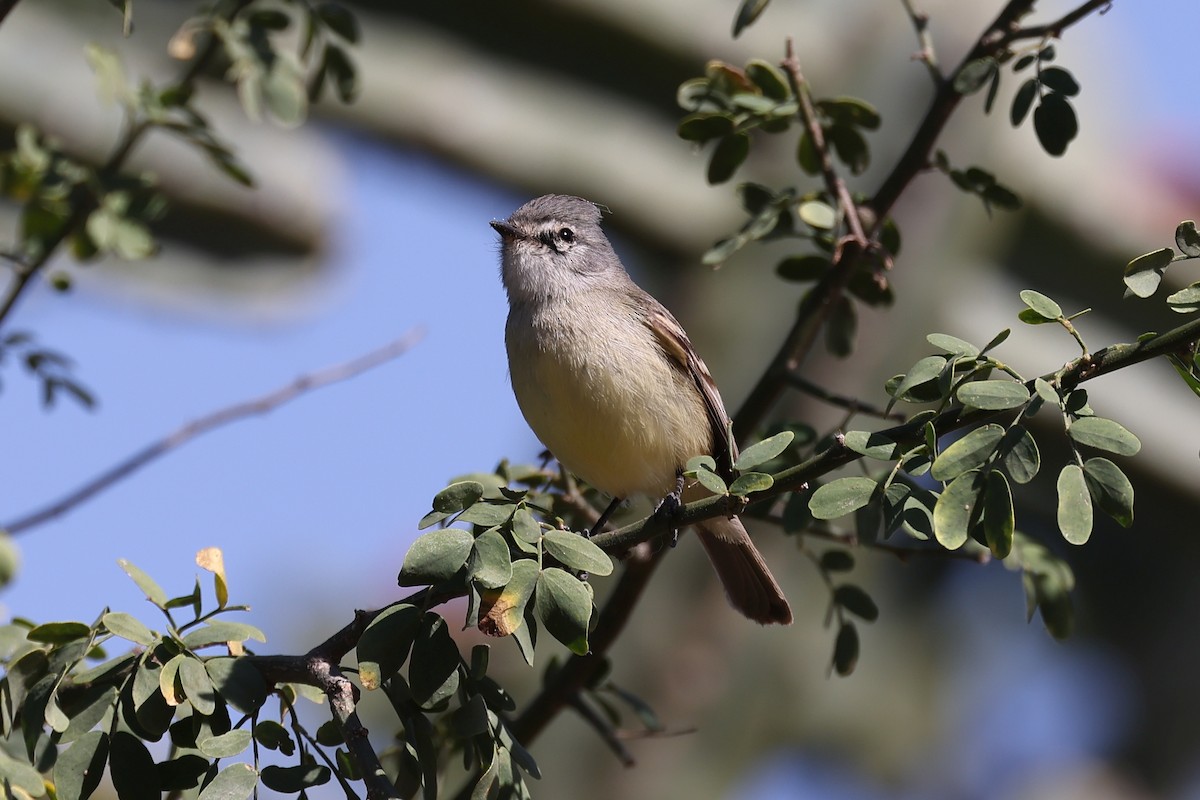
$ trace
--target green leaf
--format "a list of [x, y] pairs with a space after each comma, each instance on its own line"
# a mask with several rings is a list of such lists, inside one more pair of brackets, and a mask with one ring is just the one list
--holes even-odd
[[1200, 309], [1200, 282], [1191, 284], [1178, 292], [1173, 293], [1166, 298], [1167, 305], [1176, 313], [1193, 313]]
[[240, 711], [247, 714], [253, 714], [265, 701], [270, 691], [258, 669], [245, 658], [217, 657], [204, 660], [204, 667], [222, 698]]
[[704, 488], [713, 494], [722, 495], [728, 493], [728, 488], [723, 479], [714, 472], [707, 468], [702, 468], [695, 471], [695, 478]]
[[858, 660], [860, 645], [856, 627], [852, 622], [845, 622], [839, 628], [835, 643], [833, 659], [833, 666], [838, 675], [845, 677], [852, 673]]
[[1075, 111], [1064, 95], [1054, 92], [1044, 95], [1034, 112], [1034, 129], [1043, 148], [1051, 156], [1061, 156], [1078, 132], [1078, 121]]
[[1071, 423], [1068, 433], [1072, 439], [1081, 444], [1125, 456], [1135, 455], [1140, 449], [1141, 443], [1137, 437], [1115, 421], [1094, 416], [1080, 418]]
[[1046, 402], [1052, 404], [1061, 404], [1061, 400], [1057, 391], [1049, 382], [1039, 376], [1034, 382], [1035, 392]]
[[117, 563], [136, 584], [150, 602], [161, 609], [165, 608], [168, 598], [166, 594], [156, 582], [145, 573], [130, 562], [120, 558]]
[[979, 355], [979, 349], [969, 342], [947, 334], [935, 333], [926, 336], [927, 341], [932, 345], [942, 351], [951, 355], [973, 358]]
[[123, 612], [110, 612], [103, 615], [101, 622], [110, 632], [120, 637], [144, 646], [151, 646], [158, 642], [159, 636], [151, 631], [148, 627], [131, 615]]
[[1093, 522], [1093, 510], [1083, 471], [1077, 464], [1069, 464], [1062, 469], [1057, 480], [1058, 503], [1057, 516], [1059, 528], [1067, 542], [1078, 545], [1086, 543], [1092, 530]]
[[1003, 473], [997, 470], [992, 470], [987, 473], [985, 481], [983, 512], [983, 526], [986, 543], [995, 557], [1001, 559], [1006, 558], [1012, 550], [1015, 521], [1011, 491], [1008, 482]]
[[944, 356], [929, 356], [919, 360], [904, 376], [892, 393], [893, 398], [897, 400], [902, 399], [914, 388], [936, 379], [945, 368], [948, 362]]
[[416, 539], [406, 555], [398, 580], [400, 586], [408, 586], [440, 583], [451, 579], [466, 562], [471, 553], [475, 538], [467, 531], [455, 528], [447, 528], [425, 534]]
[[[488, 594], [478, 619], [474, 621], [482, 632], [490, 636], [505, 636], [518, 633], [524, 626], [527, 605], [534, 592], [539, 572], [538, 563], [532, 559], [520, 559], [513, 563], [513, 578], [500, 592]], [[516, 636], [524, 656], [526, 652], [525, 644], [530, 645], [526, 659], [532, 666], [532, 636], [527, 637], [531, 640], [521, 644], [525, 636]]]
[[751, 59], [746, 66], [746, 75], [761, 91], [767, 97], [780, 102], [791, 99], [792, 93], [786, 77], [782, 71], [773, 64], [761, 59]]
[[1004, 435], [1004, 428], [999, 425], [992, 423], [976, 429], [953, 443], [939, 454], [932, 464], [930, 475], [936, 480], [944, 482], [953, 480], [967, 471], [975, 469], [985, 463], [1000, 443]]
[[769, 489], [773, 486], [774, 480], [771, 475], [759, 472], [745, 472], [735, 479], [729, 488], [729, 493], [736, 496], [742, 497]]
[[103, 774], [108, 755], [109, 745], [108, 735], [100, 731], [91, 731], [80, 736], [73, 745], [60, 754], [54, 765], [54, 777], [57, 796], [59, 800], [86, 800], [96, 789]]
[[1097, 506], [1124, 527], [1131, 527], [1133, 520], [1134, 489], [1130, 481], [1115, 463], [1101, 457], [1088, 459], [1083, 466], [1083, 473], [1090, 495]]
[[677, 130], [677, 135], [684, 140], [703, 143], [716, 138], [721, 138], [731, 134], [735, 128], [733, 119], [725, 113], [707, 112], [700, 112], [685, 117], [680, 123]]
[[1030, 400], [1029, 391], [1023, 384], [1009, 380], [984, 380], [969, 382], [960, 387], [957, 393], [957, 399], [966, 406], [986, 410], [1002, 410], [1020, 407]]
[[1175, 254], [1171, 248], [1163, 248], [1140, 255], [1130, 261], [1125, 268], [1123, 280], [1130, 292], [1141, 298], [1148, 298], [1154, 294], [1166, 269], [1172, 262]]
[[28, 640], [53, 645], [59, 645], [82, 639], [88, 638], [91, 633], [91, 627], [81, 622], [70, 621], [66, 622], [59, 622], [45, 623], [37, 626], [28, 631], [26, 635]]
[[1007, 340], [1011, 334], [1011, 329], [1006, 328], [1001, 331], [981, 349], [981, 354], [984, 354], [994, 349]]
[[734, 20], [732, 30], [732, 38], [737, 38], [743, 30], [755, 21], [767, 7], [769, 0], [742, 0]]
[[1060, 67], [1049, 67], [1041, 70], [1038, 77], [1043, 86], [1066, 96], [1073, 96], [1079, 93], [1080, 87], [1070, 72]]
[[508, 524], [514, 512], [514, 506], [508, 502], [480, 502], [463, 511], [458, 517], [456, 521], [477, 525], [487, 528]]
[[746, 448], [737, 459], [734, 465], [735, 470], [742, 472], [752, 469], [775, 458], [785, 451], [794, 439], [794, 433], [789, 430], [785, 430]]
[[722, 137], [715, 148], [708, 165], [707, 176], [708, 183], [713, 185], [722, 183], [730, 179], [748, 156], [750, 147], [750, 138], [745, 132], [737, 132]]
[[785, 280], [797, 282], [815, 281], [821, 279], [832, 265], [828, 256], [818, 255], [808, 255], [806, 256], [791, 256], [782, 260], [776, 267], [776, 273]]
[[849, 584], [845, 584], [835, 588], [833, 595], [834, 602], [840, 605], [848, 611], [865, 620], [871, 622], [875, 621], [879, 614], [878, 607], [872, 599], [864, 590], [857, 586]]
[[[254, 724], [254, 738], [261, 746], [283, 753], [286, 757], [295, 752], [295, 743], [287, 729], [274, 720], [260, 720]], [[317, 730], [317, 741], [329, 747], [330, 742], [322, 740], [322, 729], [328, 724], [332, 724], [336, 730], [337, 724], [331, 720], [326, 720]], [[334, 746], [342, 744], [340, 733], [336, 741], [332, 742]]]
[[316, 7], [316, 11], [322, 22], [331, 30], [350, 43], [356, 43], [360, 40], [359, 26], [356, 18], [345, 6], [335, 2], [322, 2]]
[[121, 800], [157, 800], [161, 797], [153, 758], [142, 741], [132, 734], [120, 729], [111, 736], [109, 754], [109, 771], [117, 796]]
[[451, 484], [436, 494], [431, 505], [434, 510], [448, 515], [456, 513], [469, 507], [482, 498], [484, 491], [483, 485], [477, 481], [471, 480], [463, 480]]
[[1023, 122], [1037, 97], [1038, 84], [1035, 78], [1030, 78], [1023, 82], [1014, 96], [1010, 112], [1010, 121], [1013, 127], [1017, 127]]
[[198, 739], [197, 747], [202, 753], [210, 758], [223, 758], [235, 756], [247, 748], [250, 744], [252, 737], [251, 731], [244, 729], [234, 729], [219, 735]]
[[826, 520], [839, 518], [866, 506], [873, 498], [880, 484], [867, 477], [853, 476], [841, 478], [819, 487], [809, 499], [809, 508], [814, 518]]
[[856, 127], [842, 124], [833, 124], [826, 129], [826, 137], [838, 159], [848, 166], [852, 175], [862, 175], [870, 165], [869, 148], [866, 140]]
[[1185, 255], [1191, 258], [1200, 257], [1200, 234], [1194, 221], [1186, 220], [1178, 224], [1175, 234], [1176, 247]]
[[835, 226], [837, 219], [837, 214], [833, 207], [821, 201], [811, 200], [800, 204], [797, 210], [798, 217], [809, 226], [818, 230], [830, 230]]
[[963, 95], [970, 95], [980, 90], [992, 79], [993, 75], [998, 69], [998, 63], [995, 58], [989, 56], [970, 61], [954, 76], [953, 87], [956, 92]]
[[981, 493], [981, 487], [977, 485], [980, 471], [975, 470], [963, 474], [953, 480], [939, 496], [933, 510], [933, 529], [937, 541], [948, 550], [956, 550], [967, 541], [975, 515], [975, 508]]
[[830, 572], [844, 572], [852, 570], [855, 562], [853, 556], [849, 553], [843, 550], [827, 550], [821, 556], [820, 563], [823, 570]]
[[586, 655], [589, 650], [587, 639], [588, 627], [592, 609], [591, 594], [586, 585], [562, 570], [552, 567], [542, 571], [538, 577], [535, 595], [535, 605], [538, 617], [548, 632], [577, 655]]
[[356, 651], [360, 667], [360, 679], [364, 687], [369, 690], [375, 689], [397, 672], [406, 660], [423, 618], [421, 610], [410, 604], [399, 604], [386, 609], [374, 619], [359, 638]]
[[820, 173], [822, 168], [821, 158], [810, 134], [806, 129], [799, 138], [796, 157], [798, 164], [807, 175], [816, 175]]
[[1049, 297], [1033, 290], [1024, 290], [1020, 292], [1020, 299], [1033, 311], [1039, 316], [1048, 321], [1054, 321], [1064, 316], [1061, 307]]
[[557, 530], [549, 530], [543, 536], [542, 541], [546, 551], [548, 553], [566, 567], [599, 576], [607, 576], [613, 572], [613, 562], [607, 554], [587, 538], [572, 532]]
[[878, 129], [882, 121], [881, 115], [872, 105], [859, 98], [846, 96], [824, 99], [817, 101], [816, 106], [822, 113], [832, 121], [839, 124], [859, 127], [869, 131]]
[[497, 530], [488, 530], [476, 537], [467, 564], [467, 571], [469, 578], [485, 588], [497, 588], [506, 584], [512, 575], [511, 559], [508, 542]]
[[1021, 425], [1015, 425], [1006, 431], [1005, 435], [998, 448], [998, 455], [1010, 477], [1019, 484], [1025, 484], [1032, 480], [1040, 469], [1040, 454], [1036, 441], [1030, 432]]
[[182, 639], [183, 644], [188, 648], [193, 650], [211, 645], [224, 644], [228, 642], [241, 642], [251, 639], [261, 642], [266, 642], [266, 635], [255, 626], [244, 623], [216, 620], [194, 629], [185, 635]]
[[432, 708], [449, 697], [458, 689], [460, 656], [457, 646], [449, 633], [445, 620], [434, 612], [426, 612], [413, 646], [409, 664], [409, 682], [413, 699], [421, 708]]
[[[199, 794], [199, 800], [245, 800], [253, 794], [259, 775], [250, 764], [243, 763], [235, 763], [229, 765], [220, 771], [213, 779]], [[265, 782], [265, 770], [273, 768], [268, 766], [264, 771], [264, 784]], [[328, 771], [326, 767], [320, 767]]]
[[198, 713], [208, 716], [213, 714], [216, 709], [216, 700], [215, 687], [204, 666], [203, 662], [195, 658], [185, 656], [178, 664], [178, 675], [181, 686], [186, 697]]
[[855, 430], [844, 433], [844, 443], [846, 447], [853, 451], [869, 458], [887, 461], [895, 460], [903, 454], [904, 448], [893, 440], [888, 438], [881, 433]]

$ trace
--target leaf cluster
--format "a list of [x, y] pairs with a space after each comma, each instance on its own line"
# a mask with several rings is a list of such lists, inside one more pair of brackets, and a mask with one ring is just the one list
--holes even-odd
[[1054, 45], [1044, 44], [1034, 52], [1018, 56], [1010, 50], [996, 56], [988, 56], [967, 63], [954, 77], [953, 86], [960, 94], [970, 94], [980, 91], [986, 86], [985, 111], [990, 113], [998, 92], [1003, 63], [1014, 58], [1012, 69], [1014, 75], [1034, 65], [1034, 75], [1024, 80], [1015, 95], [1010, 110], [1010, 121], [1014, 127], [1020, 127], [1032, 107], [1034, 130], [1043, 149], [1052, 156], [1062, 156], [1079, 131], [1078, 117], [1069, 99], [1079, 94], [1080, 86], [1070, 71], [1058, 66], [1048, 66], [1056, 57]]

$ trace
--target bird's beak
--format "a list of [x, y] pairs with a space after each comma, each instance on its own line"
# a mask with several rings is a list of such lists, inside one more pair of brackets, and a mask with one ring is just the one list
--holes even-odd
[[520, 238], [517, 229], [505, 221], [495, 220], [490, 222], [491, 227], [499, 233], [503, 240], [508, 241]]

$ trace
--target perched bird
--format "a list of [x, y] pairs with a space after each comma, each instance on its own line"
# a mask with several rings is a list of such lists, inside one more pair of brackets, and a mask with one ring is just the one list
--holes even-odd
[[[678, 497], [683, 469], [690, 458], [709, 453], [727, 468], [736, 456], [729, 419], [711, 375], [675, 317], [632, 281], [600, 227], [601, 210], [592, 202], [573, 196], [547, 195], [527, 202], [507, 219], [490, 223], [502, 238], [501, 277], [509, 300], [506, 340], [512, 385], [518, 404], [531, 429], [567, 469], [614, 499], [607, 515], [619, 500], [640, 493], [656, 498]], [[714, 518], [696, 524], [697, 532], [734, 608], [759, 624], [792, 622], [789, 604], [739, 519]], [[683, 488], [682, 501], [703, 498], [707, 491], [697, 484]]]

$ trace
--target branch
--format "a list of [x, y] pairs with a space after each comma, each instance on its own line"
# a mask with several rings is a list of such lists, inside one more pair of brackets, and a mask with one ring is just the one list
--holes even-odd
[[865, 403], [855, 398], [845, 396], [830, 392], [822, 387], [807, 380], [797, 373], [788, 374], [787, 383], [794, 388], [832, 405], [843, 408], [853, 413], [866, 415], [899, 422], [905, 421], [906, 416], [900, 412], [888, 412], [871, 404]]
[[[13, 274], [0, 301], [0, 326], [5, 322], [32, 279], [51, 258], [67, 238], [84, 223], [96, 206], [96, 198], [76, 188], [70, 200], [72, 207], [70, 215], [54, 233], [47, 237], [39, 254], [30, 260], [16, 259], [12, 267]], [[153, 125], [144, 119], [127, 122], [124, 133], [99, 171], [101, 176], [114, 177], [120, 172], [132, 151]], [[175, 85], [181, 87], [190, 87], [217, 54], [220, 44], [216, 36], [210, 35], [204, 46], [184, 70]], [[227, 18], [232, 19], [254, 0], [237, 0], [229, 11]], [[0, 22], [17, 1], [15, 0], [0, 0]]]
[[1111, 4], [1111, 0], [1090, 0], [1050, 25], [1020, 28], [1017, 23], [1034, 8], [1035, 0], [1010, 0], [995, 19], [982, 34], [951, 75], [951, 79], [942, 83], [907, 149], [869, 204], [880, 222], [886, 217], [903, 191], [919, 173], [925, 170], [930, 161], [930, 154], [945, 125], [963, 96], [954, 88], [953, 79], [966, 65], [981, 58], [998, 56], [1005, 50], [1008, 44], [1019, 39], [1055, 35], [1101, 8]]
[[174, 432], [140, 450], [58, 500], [11, 522], [2, 528], [10, 534], [17, 534], [58, 517], [169, 452], [214, 429], [251, 416], [264, 414], [311, 391], [349, 379], [394, 359], [408, 351], [424, 335], [420, 329], [414, 329], [401, 338], [383, 347], [347, 362], [299, 377], [288, 385], [255, 399], [235, 404], [188, 423]]
[[945, 81], [933, 46], [932, 37], [929, 30], [929, 16], [924, 12], [917, 11], [913, 4], [912, 0], [901, 0], [906, 12], [912, 23], [921, 49], [912, 58], [925, 64], [929, 71], [935, 87], [940, 88]]

